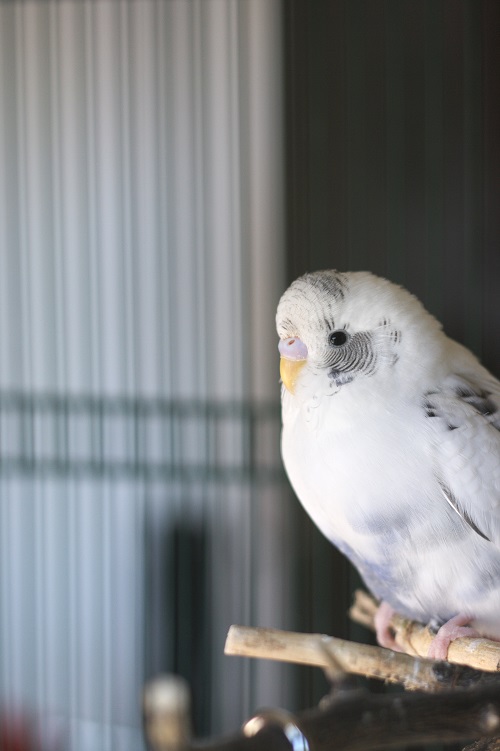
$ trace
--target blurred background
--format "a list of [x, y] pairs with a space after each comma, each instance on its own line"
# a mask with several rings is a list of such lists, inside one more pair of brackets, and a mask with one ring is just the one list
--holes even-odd
[[327, 690], [320, 672], [223, 656], [224, 639], [231, 623], [316, 631], [365, 640], [370, 636], [349, 624], [346, 612], [358, 576], [311, 525], [288, 487], [279, 456], [279, 388], [274, 313], [280, 294], [296, 275], [316, 268], [368, 269], [406, 285], [442, 320], [448, 333], [467, 344], [500, 376], [500, 45], [500, 3], [488, 0], [0, 0], [0, 709], [6, 727], [22, 726], [37, 736], [36, 748], [76, 751], [125, 751], [142, 749], [139, 696], [145, 679], [170, 670], [187, 677], [193, 690], [195, 732], [200, 735], [230, 731], [260, 706], [306, 707]]

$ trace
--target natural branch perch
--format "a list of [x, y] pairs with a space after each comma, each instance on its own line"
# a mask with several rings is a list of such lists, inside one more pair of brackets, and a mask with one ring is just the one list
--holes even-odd
[[467, 673], [457, 668], [443, 669], [443, 663], [413, 657], [378, 647], [360, 644], [319, 634], [305, 634], [271, 629], [246, 627], [233, 625], [229, 630], [225, 647], [225, 654], [270, 659], [309, 665], [329, 669], [332, 657], [342, 670], [349, 673], [380, 679], [389, 682], [403, 684], [406, 688], [433, 691], [440, 690], [451, 685], [469, 685], [478, 681], [478, 676], [471, 671]]
[[[440, 694], [438, 699], [434, 694], [416, 693], [405, 693], [396, 695], [372, 695], [355, 691], [342, 693], [324, 709], [311, 710], [298, 714], [295, 719], [295, 724], [308, 740], [310, 747], [318, 751], [369, 751], [382, 748], [399, 748], [404, 746], [431, 743], [460, 741], [465, 739], [497, 736], [500, 729], [500, 697], [496, 686], [482, 689], [466, 690], [460, 689]], [[273, 727], [269, 727], [251, 738], [240, 735], [203, 745], [204, 751], [283, 751], [291, 747], [283, 734], [270, 735]]]
[[[483, 638], [472, 638], [468, 637], [455, 639], [449, 646], [447, 660], [451, 663], [465, 665], [483, 671], [496, 672], [500, 671], [500, 643]], [[405, 618], [395, 613], [390, 624], [394, 630], [396, 642], [406, 653], [426, 658], [429, 646], [434, 636], [431, 630], [420, 623]], [[378, 606], [375, 600], [369, 595], [359, 589], [355, 594], [355, 601], [350, 611], [350, 617], [355, 621], [369, 628], [374, 631], [374, 616]]]
[[473, 743], [473, 744], [467, 746], [461, 751], [500, 751], [500, 738], [496, 738], [482, 739]]
[[[244, 725], [256, 727], [256, 733], [241, 732], [215, 741], [195, 742], [190, 739], [189, 696], [186, 684], [175, 676], [166, 676], [146, 685], [144, 695], [144, 719], [146, 739], [152, 751], [260, 751], [290, 751], [290, 727], [295, 728], [295, 734], [303, 735], [315, 751], [363, 751], [437, 742], [448, 742], [473, 738], [491, 738], [500, 732], [500, 697], [497, 685], [469, 690], [458, 689], [437, 695], [421, 693], [374, 695], [356, 690], [337, 693], [320, 709], [311, 709], [295, 716], [281, 709], [260, 713]], [[476, 744], [469, 751], [499, 751], [495, 744]]]

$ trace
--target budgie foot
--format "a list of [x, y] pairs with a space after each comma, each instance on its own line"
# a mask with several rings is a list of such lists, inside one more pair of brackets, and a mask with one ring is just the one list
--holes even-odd
[[446, 660], [450, 643], [456, 639], [462, 637], [477, 637], [481, 635], [474, 629], [467, 625], [472, 620], [470, 615], [459, 614], [442, 625], [439, 629], [428, 650], [428, 658], [438, 660]]
[[383, 601], [378, 608], [374, 618], [374, 622], [377, 640], [379, 644], [383, 647], [390, 649], [394, 651], [401, 652], [402, 650], [396, 642], [394, 636], [394, 632], [390, 625], [392, 617], [396, 611], [388, 603]]

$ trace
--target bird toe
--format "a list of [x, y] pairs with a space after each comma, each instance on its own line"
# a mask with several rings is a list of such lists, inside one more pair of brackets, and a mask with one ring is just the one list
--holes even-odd
[[476, 630], [467, 625], [471, 620], [471, 615], [459, 614], [441, 626], [430, 645], [428, 652], [428, 658], [442, 661], [447, 659], [449, 646], [455, 639], [463, 637], [476, 637], [480, 635]]
[[380, 646], [390, 649], [394, 651], [401, 652], [402, 650], [396, 642], [394, 632], [390, 624], [392, 617], [396, 611], [385, 601], [380, 604], [375, 616], [374, 620], [377, 640]]

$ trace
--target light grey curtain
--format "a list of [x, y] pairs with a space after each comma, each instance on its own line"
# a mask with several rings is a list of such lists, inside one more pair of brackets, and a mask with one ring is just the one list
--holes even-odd
[[225, 633], [232, 622], [283, 625], [290, 607], [290, 590], [282, 575], [290, 568], [291, 545], [279, 457], [274, 311], [283, 283], [282, 133], [280, 3], [276, 0], [16, 0], [0, 6], [0, 706], [31, 711], [71, 749], [137, 749], [140, 736], [139, 695], [143, 679], [156, 670], [179, 669], [203, 677], [195, 698], [202, 731], [231, 729], [258, 704], [287, 702], [288, 690], [278, 668], [248, 665], [222, 656]]

